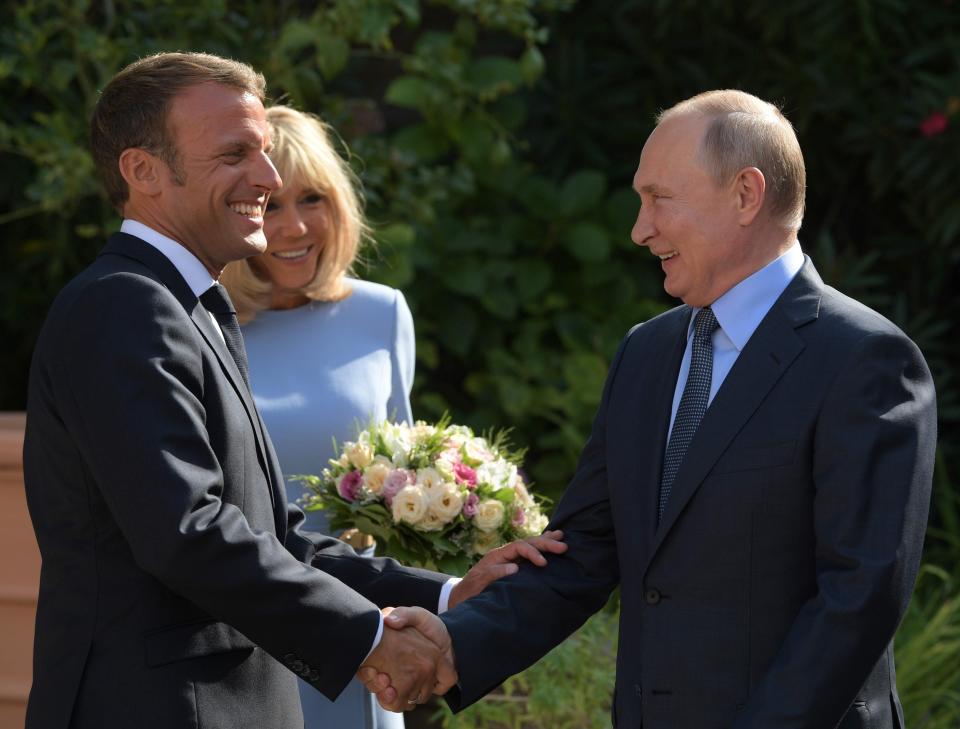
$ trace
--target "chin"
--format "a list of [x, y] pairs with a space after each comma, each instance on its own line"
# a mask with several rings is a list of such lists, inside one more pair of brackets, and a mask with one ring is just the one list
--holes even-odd
[[245, 237], [246, 246], [250, 249], [247, 255], [259, 255], [265, 253], [267, 248], [267, 241], [262, 229], [256, 233], [251, 234]]

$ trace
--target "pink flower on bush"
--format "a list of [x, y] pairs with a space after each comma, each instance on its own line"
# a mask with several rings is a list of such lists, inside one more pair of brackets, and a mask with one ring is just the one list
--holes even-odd
[[475, 469], [463, 463], [458, 462], [454, 465], [453, 469], [456, 480], [461, 485], [465, 484], [470, 489], [475, 489], [477, 482], [477, 475]]
[[402, 489], [409, 484], [414, 482], [413, 474], [409, 471], [405, 469], [397, 469], [390, 472], [385, 479], [381, 490], [381, 494], [388, 506], [392, 506], [394, 496]]
[[462, 511], [463, 515], [468, 518], [472, 518], [476, 516], [478, 509], [479, 497], [474, 493], [470, 493], [465, 501]]
[[948, 117], [941, 111], [936, 111], [923, 120], [920, 125], [920, 131], [926, 137], [931, 137], [942, 133], [948, 128]]
[[512, 518], [511, 523], [513, 527], [518, 528], [522, 526], [526, 523], [526, 515], [523, 509], [516, 509]]
[[350, 471], [343, 475], [337, 485], [337, 489], [340, 496], [346, 500], [351, 502], [355, 501], [362, 485], [362, 473], [359, 471]]

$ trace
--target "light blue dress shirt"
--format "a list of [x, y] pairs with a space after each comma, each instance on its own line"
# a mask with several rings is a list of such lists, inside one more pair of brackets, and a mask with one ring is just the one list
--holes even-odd
[[[708, 407], [745, 346], [763, 319], [803, 265], [804, 257], [799, 243], [795, 242], [788, 251], [726, 292], [710, 305], [720, 325], [712, 336], [713, 352], [713, 365]], [[670, 425], [671, 432], [689, 372], [691, 363], [694, 320], [699, 309], [694, 307], [687, 333], [687, 344], [683, 355], [673, 398]]]

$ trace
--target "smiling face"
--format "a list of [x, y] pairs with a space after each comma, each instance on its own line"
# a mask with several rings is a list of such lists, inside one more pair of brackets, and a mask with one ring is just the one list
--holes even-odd
[[692, 306], [707, 306], [752, 271], [745, 271], [748, 247], [744, 243], [737, 209], [738, 197], [733, 185], [717, 185], [698, 161], [698, 149], [708, 121], [702, 116], [684, 115], [666, 120], [655, 129], [645, 144], [634, 180], [634, 188], [641, 198], [641, 208], [631, 236], [635, 244], [648, 247], [660, 260], [665, 276], [664, 287], [667, 292]]
[[249, 261], [257, 274], [271, 282], [271, 309], [290, 308], [304, 304], [308, 300], [303, 291], [315, 278], [321, 253], [331, 233], [331, 218], [330, 205], [325, 195], [312, 186], [295, 179], [281, 191], [271, 196], [266, 209], [264, 230], [267, 238], [267, 252]]
[[263, 104], [253, 94], [215, 83], [203, 83], [188, 88], [174, 99], [167, 120], [177, 151], [177, 172], [166, 167], [151, 223], [162, 233], [187, 246], [216, 278], [226, 263], [262, 252], [266, 247], [263, 212], [271, 193], [282, 185], [279, 175], [267, 155], [271, 142]]

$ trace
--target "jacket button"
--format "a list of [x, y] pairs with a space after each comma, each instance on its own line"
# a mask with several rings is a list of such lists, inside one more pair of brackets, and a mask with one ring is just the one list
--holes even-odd
[[288, 653], [283, 656], [284, 663], [288, 666], [292, 665], [292, 662], [296, 659], [296, 655], [292, 653]]
[[311, 670], [306, 677], [308, 679], [312, 682], [316, 682], [319, 678], [319, 673], [315, 670]]
[[656, 588], [651, 588], [646, 591], [644, 596], [645, 602], [649, 605], [655, 605], [659, 603], [661, 599], [661, 594]]
[[304, 663], [300, 660], [295, 660], [291, 663], [291, 667], [295, 673], [299, 673], [303, 671], [304, 667]]

